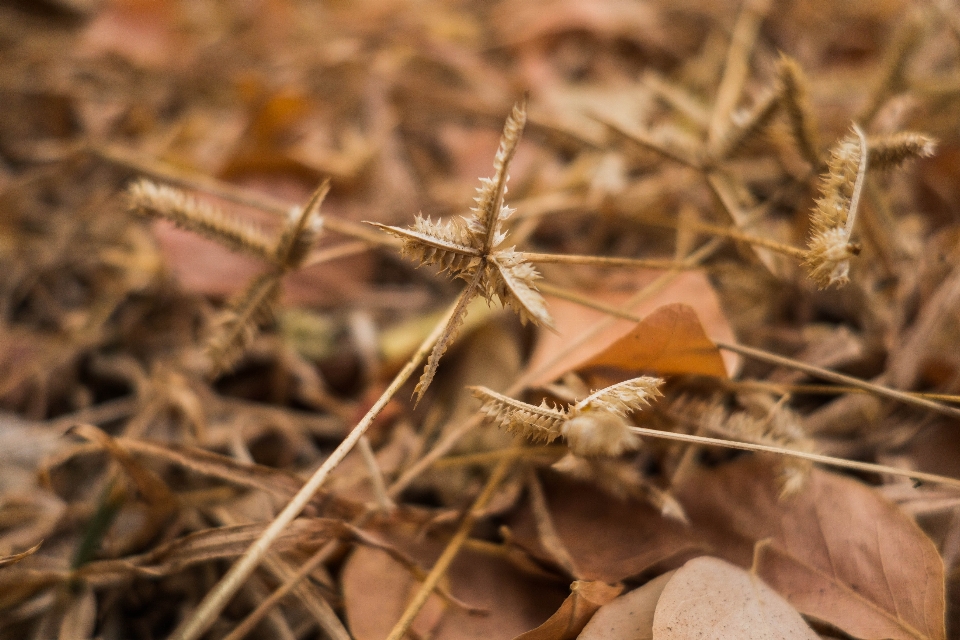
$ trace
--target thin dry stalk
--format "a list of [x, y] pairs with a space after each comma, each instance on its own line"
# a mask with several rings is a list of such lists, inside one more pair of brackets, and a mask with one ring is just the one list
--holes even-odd
[[733, 30], [723, 73], [714, 104], [708, 131], [708, 139], [711, 146], [717, 145], [724, 137], [730, 124], [730, 117], [740, 98], [743, 87], [749, 72], [749, 63], [762, 22], [769, 8], [770, 0], [745, 0]]
[[789, 456], [836, 467], [873, 473], [894, 475], [918, 481], [940, 484], [960, 489], [960, 479], [920, 472], [916, 472], [888, 466], [849, 460], [818, 454], [794, 450], [776, 446], [726, 440], [708, 437], [662, 431], [639, 427], [631, 427], [632, 432], [641, 436], [705, 445]]
[[548, 264], [573, 264], [608, 267], [630, 267], [652, 269], [675, 269], [686, 270], [694, 268], [685, 263], [671, 260], [626, 258], [599, 256], [522, 252], [523, 258], [531, 263]]
[[248, 577], [254, 571], [273, 542], [304, 508], [332, 471], [352, 449], [382, 409], [406, 382], [443, 333], [453, 312], [452, 308], [443, 318], [411, 357], [377, 401], [354, 428], [276, 517], [259, 538], [231, 568], [201, 602], [195, 611], [178, 626], [170, 636], [172, 640], [197, 640], [207, 629]]
[[492, 498], [496, 490], [514, 462], [512, 456], [501, 460], [491, 473], [484, 488], [462, 520], [456, 532], [411, 600], [405, 611], [388, 636], [386, 640], [401, 640], [447, 570], [468, 537], [477, 519], [477, 515], [481, 513]]

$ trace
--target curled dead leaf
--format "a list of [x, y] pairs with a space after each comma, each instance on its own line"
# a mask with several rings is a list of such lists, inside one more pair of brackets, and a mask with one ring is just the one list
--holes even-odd
[[707, 637], [718, 640], [764, 640], [774, 638], [786, 640], [818, 640], [819, 636], [806, 624], [798, 612], [784, 599], [755, 575], [717, 558], [701, 557], [690, 561], [676, 573], [665, 587], [657, 603], [653, 626], [653, 637], [657, 640], [683, 640]]

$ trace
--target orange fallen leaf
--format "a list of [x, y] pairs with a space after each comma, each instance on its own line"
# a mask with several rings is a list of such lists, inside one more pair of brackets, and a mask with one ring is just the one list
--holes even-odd
[[657, 640], [689, 640], [708, 637], [717, 640], [740, 640], [777, 638], [783, 640], [818, 640], [818, 636], [789, 603], [755, 575], [717, 558], [701, 557], [690, 561], [679, 569], [663, 590], [656, 608], [653, 625], [653, 637]]
[[[639, 323], [624, 319], [613, 319], [608, 326], [580, 344], [573, 344], [585, 333], [600, 323], [611, 319], [607, 313], [547, 295], [549, 307], [556, 323], [556, 332], [541, 332], [528, 368], [534, 372], [531, 383], [535, 385], [548, 383], [575, 369], [635, 329]], [[678, 275], [665, 287], [631, 308], [630, 313], [641, 318], [666, 305], [681, 303], [692, 308], [704, 333], [710, 340], [737, 341], [721, 306], [720, 301], [705, 274], [699, 271], [687, 271]], [[660, 274], [652, 271], [639, 271], [631, 274], [629, 291], [601, 289], [589, 292], [589, 297], [612, 307], [619, 307], [627, 302], [636, 292], [653, 283]], [[739, 356], [726, 352], [721, 355], [725, 366], [724, 373], [734, 374], [739, 366]]]
[[712, 470], [700, 469], [690, 474], [675, 490], [695, 529], [708, 538], [719, 555], [742, 566], [753, 566], [754, 544], [765, 541], [757, 551], [757, 574], [803, 614], [818, 618], [857, 638], [936, 639], [946, 638], [944, 623], [945, 603], [943, 563], [934, 544], [912, 519], [870, 487], [849, 478], [815, 469], [805, 491], [786, 501], [779, 500], [773, 465], [759, 458], [747, 458]]
[[618, 596], [623, 589], [622, 585], [611, 586], [601, 581], [576, 581], [570, 586], [571, 592], [557, 611], [546, 621], [537, 628], [519, 635], [515, 640], [571, 640], [577, 636], [598, 609]]
[[599, 353], [582, 363], [577, 369], [585, 369], [595, 367], [612, 367], [626, 371], [652, 371], [663, 374], [697, 374], [727, 378], [727, 372], [719, 350], [707, 336], [693, 308], [683, 303], [674, 303], [659, 308], [641, 321], [628, 333]]

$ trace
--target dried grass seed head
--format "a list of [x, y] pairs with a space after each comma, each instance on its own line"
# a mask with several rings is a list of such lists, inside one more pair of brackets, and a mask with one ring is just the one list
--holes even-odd
[[627, 415], [646, 406], [660, 394], [658, 388], [662, 380], [650, 377], [643, 377], [623, 382], [597, 391], [581, 401], [561, 409], [543, 403], [538, 407], [512, 399], [482, 387], [472, 388], [476, 396], [484, 401], [481, 412], [498, 426], [537, 442], [550, 442], [562, 434], [573, 454], [580, 456], [616, 456], [639, 447], [641, 441], [631, 430]]
[[274, 242], [260, 228], [250, 223], [227, 216], [220, 210], [176, 188], [140, 178], [128, 187], [126, 194], [129, 209], [135, 214], [168, 220], [181, 228], [197, 233], [237, 251], [254, 255], [269, 260], [273, 258]]
[[820, 194], [811, 215], [812, 236], [808, 243], [808, 252], [805, 262], [810, 276], [822, 289], [832, 285], [842, 286], [849, 281], [850, 258], [858, 253], [859, 249], [850, 241], [867, 167], [867, 144], [863, 132], [854, 124], [854, 133], [843, 138], [831, 150], [826, 173], [821, 177]]
[[778, 88], [790, 127], [791, 133], [803, 157], [815, 167], [819, 164], [819, 142], [815, 117], [810, 104], [807, 78], [801, 67], [793, 58], [781, 53], [777, 66]]
[[930, 157], [935, 153], [937, 141], [929, 136], [913, 132], [901, 132], [869, 141], [869, 160], [871, 169], [884, 169], [897, 167], [912, 159]]
[[490, 178], [482, 178], [471, 216], [437, 223], [418, 215], [410, 229], [374, 223], [370, 223], [403, 240], [403, 253], [411, 256], [422, 264], [437, 265], [452, 276], [466, 280], [468, 284], [461, 294], [446, 329], [436, 343], [415, 391], [418, 401], [432, 381], [441, 357], [452, 341], [458, 328], [462, 325], [468, 302], [476, 295], [481, 295], [489, 301], [496, 297], [504, 307], [512, 307], [524, 322], [554, 326], [546, 305], [534, 283], [541, 277], [534, 266], [525, 260], [524, 254], [513, 249], [499, 249], [508, 234], [502, 230], [503, 223], [514, 211], [503, 203], [508, 175], [509, 164], [516, 152], [526, 120], [525, 101], [515, 106], [506, 121], [494, 163], [494, 175]]

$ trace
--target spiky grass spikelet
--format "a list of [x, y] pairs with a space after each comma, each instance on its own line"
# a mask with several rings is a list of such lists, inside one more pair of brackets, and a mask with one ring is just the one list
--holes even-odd
[[510, 307], [517, 313], [524, 324], [529, 321], [536, 325], [553, 326], [553, 322], [542, 296], [537, 292], [535, 283], [542, 277], [534, 266], [525, 260], [522, 254], [511, 249], [497, 252], [490, 256], [487, 267], [490, 272], [485, 281], [486, 287], [482, 294], [488, 301], [496, 296], [504, 307]]
[[515, 106], [506, 121], [498, 150], [495, 157], [493, 178], [481, 178], [471, 216], [437, 223], [418, 215], [409, 229], [375, 223], [371, 224], [401, 239], [403, 253], [423, 264], [439, 266], [440, 270], [469, 283], [462, 293], [447, 326], [430, 355], [415, 392], [418, 403], [434, 378], [440, 358], [453, 340], [457, 329], [462, 325], [468, 302], [478, 294], [491, 302], [495, 297], [503, 306], [515, 309], [522, 321], [552, 327], [553, 323], [544, 300], [534, 284], [541, 277], [534, 266], [525, 260], [524, 254], [513, 249], [499, 249], [508, 235], [502, 229], [503, 223], [515, 211], [504, 204], [509, 164], [515, 154], [526, 120], [525, 102]]
[[[774, 446], [791, 450], [812, 453], [816, 450], [815, 443], [803, 429], [801, 417], [786, 407], [775, 404], [772, 408], [759, 412], [746, 410], [732, 411], [723, 406], [718, 399], [706, 400], [695, 400], [682, 397], [672, 402], [669, 413], [690, 423], [698, 425], [707, 432], [733, 440]], [[812, 461], [788, 456], [780, 456], [777, 461], [779, 469], [780, 498], [785, 498], [799, 493], [805, 485], [813, 466]]]
[[832, 285], [842, 286], [849, 281], [849, 260], [859, 252], [858, 246], [850, 242], [851, 235], [867, 165], [867, 151], [865, 135], [854, 125], [854, 134], [844, 137], [831, 150], [826, 173], [822, 175], [819, 189], [820, 195], [811, 216], [812, 235], [808, 243], [808, 252], [805, 261], [810, 276], [822, 289]]
[[475, 214], [468, 220], [468, 229], [488, 252], [496, 248], [503, 240], [505, 236], [500, 230], [501, 224], [515, 211], [504, 204], [504, 199], [507, 189], [506, 184], [509, 178], [507, 173], [509, 165], [516, 152], [526, 121], [526, 102], [516, 104], [506, 121], [494, 163], [494, 176], [490, 178], [481, 178], [481, 185], [478, 189], [478, 194], [475, 199], [476, 205], [472, 210]]
[[181, 227], [203, 235], [231, 249], [256, 255], [269, 263], [269, 267], [251, 281], [217, 317], [207, 339], [205, 351], [210, 367], [210, 375], [216, 375], [232, 367], [252, 340], [259, 326], [273, 319], [273, 310], [279, 296], [281, 279], [287, 273], [302, 265], [322, 228], [322, 220], [318, 211], [330, 187], [329, 181], [324, 181], [312, 194], [304, 206], [292, 208], [278, 236], [270, 238], [255, 226], [226, 216], [219, 210], [175, 188], [142, 179], [132, 184], [127, 191], [129, 206], [134, 213], [169, 220]]
[[596, 392], [579, 402], [569, 405], [564, 409], [550, 407], [544, 402], [538, 407], [509, 398], [483, 387], [472, 387], [474, 394], [483, 401], [482, 413], [499, 426], [536, 442], [549, 442], [562, 435], [573, 454], [580, 456], [616, 456], [638, 447], [641, 441], [631, 430], [626, 417], [632, 412], [649, 405], [650, 401], [660, 395], [658, 388], [662, 380], [650, 377], [641, 377], [611, 386]]
[[777, 66], [778, 88], [790, 127], [792, 136], [802, 156], [815, 168], [819, 162], [819, 144], [816, 123], [810, 104], [806, 77], [798, 63], [792, 57], [782, 54]]
[[548, 405], [545, 399], [538, 407], [508, 397], [483, 387], [470, 388], [476, 397], [484, 401], [480, 412], [498, 427], [538, 443], [548, 443], [560, 436], [562, 427], [567, 415], [562, 409]]
[[237, 251], [252, 254], [265, 259], [272, 259], [273, 240], [254, 225], [227, 216], [220, 210], [174, 187], [158, 184], [146, 179], [140, 179], [129, 186], [126, 196], [130, 210], [139, 215], [169, 220], [179, 227], [197, 233]]
[[870, 169], [883, 169], [897, 167], [910, 159], [929, 157], [933, 155], [936, 149], [936, 140], [928, 136], [912, 132], [901, 132], [868, 142]]

